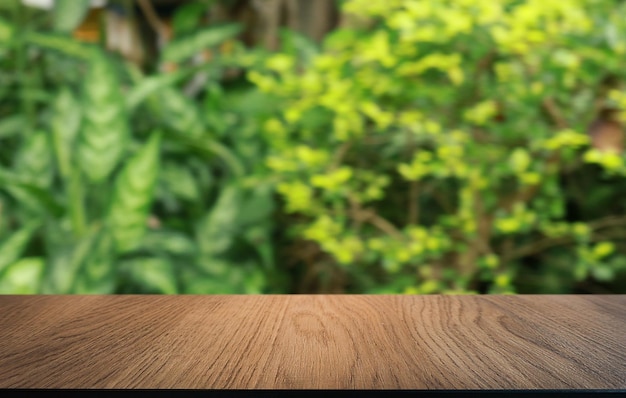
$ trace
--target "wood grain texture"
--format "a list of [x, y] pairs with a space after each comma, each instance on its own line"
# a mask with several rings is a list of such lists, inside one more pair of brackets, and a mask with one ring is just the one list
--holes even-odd
[[0, 388], [79, 388], [334, 389], [626, 389], [626, 296], [361, 296], [345, 295], [247, 296], [120, 296], [0, 296]]

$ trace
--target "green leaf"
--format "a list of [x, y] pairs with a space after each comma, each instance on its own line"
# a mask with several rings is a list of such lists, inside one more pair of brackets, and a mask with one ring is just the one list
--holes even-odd
[[67, 201], [71, 216], [73, 228], [76, 235], [79, 236], [83, 234], [85, 229], [86, 217], [85, 215], [83, 185], [79, 167], [74, 167], [75, 159], [74, 150], [77, 136], [79, 131], [81, 115], [80, 110], [80, 106], [72, 94], [69, 89], [65, 88], [60, 91], [55, 100], [53, 106], [53, 113], [50, 122], [56, 158], [61, 176], [64, 180], [67, 191]]
[[46, 50], [51, 50], [67, 56], [84, 60], [88, 60], [97, 54], [94, 46], [85, 44], [65, 35], [30, 31], [25, 36], [25, 40], [33, 44]]
[[[69, 294], [73, 292], [74, 287], [79, 271], [85, 262], [90, 257], [102, 228], [93, 224], [84, 237], [74, 241], [72, 236], [63, 231], [56, 225], [51, 225], [47, 235], [50, 242], [50, 257], [48, 266], [45, 271], [42, 292], [45, 294]], [[53, 234], [58, 236], [52, 237]]]
[[10, 172], [0, 169], [0, 189], [4, 188], [17, 199], [22, 201], [23, 206], [28, 207], [35, 211], [44, 211], [58, 217], [63, 214], [64, 209], [50, 193], [48, 189], [43, 189], [23, 179], [22, 177]]
[[0, 276], [0, 294], [34, 294], [38, 293], [45, 264], [44, 260], [39, 257], [31, 257], [22, 259], [10, 265]]
[[267, 282], [265, 273], [255, 264], [250, 263], [250, 265], [245, 271], [243, 284], [245, 294], [261, 294], [266, 286]]
[[319, 50], [318, 46], [313, 39], [308, 37], [305, 35], [286, 29], [282, 29], [280, 33], [281, 42], [284, 52], [298, 58], [306, 65], [310, 64], [313, 59], [319, 54]]
[[52, 180], [54, 171], [52, 153], [50, 150], [51, 144], [50, 138], [48, 134], [42, 131], [38, 131], [27, 138], [16, 157], [14, 164], [14, 168], [21, 177], [32, 184], [42, 188], [48, 188]]
[[39, 222], [32, 222], [20, 228], [21, 229], [9, 236], [7, 240], [0, 245], [0, 275], [6, 267], [19, 259], [36, 230], [40, 226]]
[[174, 88], [168, 87], [161, 90], [161, 103], [164, 109], [165, 122], [176, 131], [188, 137], [198, 138], [204, 135], [205, 131], [205, 126], [196, 103]]
[[188, 281], [185, 285], [185, 294], [198, 294], [202, 295], [211, 294], [238, 294], [238, 290], [234, 287], [220, 280], [216, 280], [206, 277], [202, 279], [196, 279]]
[[83, 264], [74, 283], [73, 293], [80, 294], [109, 294], [114, 293], [116, 280], [115, 251], [114, 243], [111, 235], [104, 230], [97, 238], [92, 251]]
[[[192, 2], [188, 4], [183, 4], [179, 7], [177, 9], [172, 19], [172, 24], [175, 35], [185, 34], [186, 33], [191, 32], [197, 28], [203, 16], [206, 12], [209, 5], [207, 2]], [[214, 3], [214, 1], [210, 1], [209, 3]]]
[[251, 227], [246, 229], [243, 235], [246, 240], [256, 251], [263, 266], [267, 269], [272, 269], [274, 266], [274, 250], [271, 239], [270, 233], [270, 229], [261, 225]]
[[128, 145], [129, 137], [128, 121], [119, 82], [115, 71], [109, 61], [102, 55], [92, 58], [84, 85], [84, 118], [78, 148], [78, 159], [84, 172], [92, 181], [97, 182], [106, 179], [120, 161]]
[[257, 253], [261, 262], [266, 269], [271, 269], [274, 265], [274, 257], [273, 248], [270, 235], [271, 231], [271, 216], [274, 209], [274, 202], [272, 185], [266, 184], [260, 184], [254, 188], [240, 209], [237, 224], [244, 229], [243, 237]]
[[181, 256], [187, 256], [194, 255], [196, 252], [195, 242], [185, 235], [181, 233], [172, 231], [152, 231], [148, 230], [142, 239], [140, 244], [137, 249], [154, 253], [166, 253]]
[[126, 96], [126, 104], [128, 109], [131, 110], [135, 108], [148, 97], [160, 91], [168, 88], [188, 74], [185, 72], [175, 72], [162, 75], [153, 76], [142, 78], [132, 87]]
[[120, 265], [121, 273], [128, 278], [131, 283], [134, 292], [149, 293], [176, 294], [178, 293], [176, 278], [172, 265], [168, 260], [161, 258], [140, 258], [138, 259], [125, 261]]
[[258, 223], [269, 219], [274, 209], [274, 202], [272, 185], [267, 184], [263, 184], [255, 187], [245, 202], [240, 210], [238, 220], [239, 224], [244, 225], [249, 225]]
[[590, 269], [592, 277], [598, 281], [605, 282], [612, 281], [615, 277], [615, 270], [608, 264], [599, 264], [594, 266]]
[[204, 273], [198, 269], [194, 270], [184, 270], [182, 278], [185, 282], [185, 293], [190, 294], [257, 294], [261, 293], [266, 284], [266, 277], [264, 271], [259, 267], [255, 261], [226, 261], [217, 259], [210, 257], [201, 257], [199, 260], [199, 267]]
[[227, 167], [229, 172], [231, 172], [233, 177], [237, 179], [242, 178], [245, 174], [245, 169], [239, 158], [227, 147], [216, 140], [206, 139], [199, 139], [187, 136], [181, 133], [173, 132], [169, 131], [168, 134], [168, 138], [185, 145], [197, 152], [205, 156], [217, 155]]
[[229, 273], [236, 265], [227, 261], [216, 259], [210, 256], [199, 258], [197, 269], [192, 269], [184, 270], [182, 277], [184, 284], [184, 294], [234, 294], [238, 293], [236, 286], [227, 282]]
[[119, 251], [124, 252], [132, 250], [140, 243], [146, 228], [148, 212], [153, 199], [154, 188], [159, 172], [159, 162], [161, 137], [160, 133], [154, 133], [147, 143], [131, 159], [116, 179], [113, 197], [108, 215], [108, 222], [111, 229]]
[[517, 173], [521, 173], [527, 170], [530, 165], [532, 160], [529, 154], [525, 149], [521, 148], [516, 148], [512, 153], [509, 159], [509, 163], [513, 171]]
[[20, 133], [24, 130], [25, 122], [25, 116], [21, 114], [16, 114], [3, 118], [0, 122], [0, 139], [10, 137], [16, 135]]
[[171, 42], [164, 50], [162, 54], [163, 61], [174, 62], [180, 62], [192, 57], [203, 50], [221, 43], [228, 39], [237, 35], [241, 30], [241, 26], [237, 24], [229, 24], [217, 27], [211, 27], [194, 33], [188, 36], [182, 37]]
[[53, 103], [53, 113], [50, 122], [54, 144], [55, 152], [61, 175], [67, 178], [71, 173], [73, 162], [73, 152], [75, 139], [79, 131], [81, 116], [80, 105], [74, 97], [69, 89], [63, 88], [56, 97]]
[[200, 194], [193, 175], [189, 169], [174, 162], [168, 162], [163, 165], [160, 178], [163, 185], [163, 189], [174, 194], [177, 197], [191, 201], [199, 200]]
[[3, 19], [0, 19], [0, 43], [4, 44], [7, 43], [11, 42], [12, 39], [14, 34], [15, 29], [13, 25]]
[[229, 185], [224, 188], [210, 212], [203, 217], [198, 224], [196, 230], [196, 235], [199, 246], [202, 253], [213, 256], [221, 254], [231, 247], [237, 228], [236, 222], [241, 201], [241, 191], [239, 187], [235, 185]]
[[55, 30], [65, 32], [71, 32], [82, 22], [90, 7], [90, 0], [55, 0], [54, 7], [54, 26]]

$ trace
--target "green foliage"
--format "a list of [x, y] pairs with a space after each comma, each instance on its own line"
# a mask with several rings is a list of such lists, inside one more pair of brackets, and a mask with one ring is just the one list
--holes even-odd
[[16, 172], [33, 184], [42, 188], [48, 188], [52, 179], [52, 166], [53, 160], [52, 155], [49, 150], [50, 146], [49, 135], [45, 132], [41, 131], [37, 131], [27, 137], [20, 151], [16, 156], [15, 162], [13, 168]]
[[58, 95], [54, 100], [50, 122], [50, 128], [54, 145], [56, 159], [58, 163], [58, 168], [61, 175], [65, 178], [69, 178], [72, 171], [72, 165], [75, 161], [73, 156], [75, 147], [74, 143], [80, 127], [81, 116], [79, 103], [68, 89], [62, 89]]
[[342, 2], [342, 25], [319, 45], [294, 32], [281, 32], [282, 49], [274, 54], [244, 47], [235, 37], [243, 31], [239, 24], [200, 26], [211, 2], [192, 2], [181, 7], [173, 19], [174, 39], [142, 70], [101, 47], [73, 40], [71, 33], [87, 10], [88, 2], [59, 1], [51, 15], [27, 9], [15, 2], [0, 7], [0, 293], [92, 294], [99, 293], [220, 294], [310, 292], [382, 293], [514, 293], [622, 292], [626, 275], [625, 217], [626, 161], [623, 153], [594, 148], [585, 131], [601, 104], [626, 109], [625, 72], [621, 66], [626, 50], [626, 22], [618, 17], [626, 10], [626, 3], [601, 1], [489, 0], [350, 0]]
[[119, 252], [123, 252], [131, 250], [139, 244], [146, 228], [148, 212], [150, 208], [155, 184], [159, 171], [159, 151], [161, 139], [159, 133], [153, 135], [145, 145], [128, 163], [120, 173], [115, 182], [114, 191], [108, 216], [108, 221]]
[[162, 60], [166, 62], [180, 62], [188, 59], [202, 51], [222, 43], [226, 40], [231, 38], [238, 34], [241, 30], [240, 26], [236, 24], [228, 24], [222, 26], [212, 27], [201, 30], [185, 36], [170, 43], [164, 50], [162, 54]]
[[200, 251], [209, 255], [218, 255], [223, 253], [232, 245], [233, 236], [231, 231], [236, 225], [237, 212], [241, 205], [241, 193], [238, 187], [232, 185], [224, 188], [221, 192], [215, 204], [212, 208], [199, 222], [196, 232]]
[[94, 182], [102, 181], [110, 174], [120, 161], [126, 149], [128, 141], [128, 123], [120, 86], [115, 72], [109, 60], [100, 55], [90, 60], [89, 71], [85, 77], [84, 94], [85, 109], [77, 153], [79, 161], [85, 174]]
[[61, 34], [49, 33], [44, 33], [36, 31], [28, 31], [24, 33], [25, 39], [28, 43], [31, 43], [39, 48], [63, 55], [65, 55], [85, 60], [89, 59], [94, 53], [92, 46], [76, 41]]
[[56, 0], [54, 6], [54, 28], [59, 31], [70, 32], [78, 26], [85, 16], [90, 6], [90, 0]]
[[32, 281], [40, 281], [45, 263], [42, 258], [23, 258], [14, 263], [1, 274], [0, 281], [0, 294], [34, 294], [38, 292], [38, 286]]
[[174, 270], [171, 263], [166, 258], [142, 258], [144, 259], [128, 260], [121, 264], [121, 274], [128, 280], [126, 285], [133, 286], [132, 292], [159, 294], [177, 294], [178, 292]]
[[5, 269], [19, 259], [30, 239], [35, 231], [36, 226], [35, 224], [31, 224], [25, 226], [8, 238], [0, 247], [0, 273], [4, 272]]
[[[626, 106], [626, 96], [619, 88], [626, 75], [619, 65], [626, 51], [626, 26], [616, 15], [626, 10], [623, 3], [577, 0], [568, 2], [467, 0], [463, 1], [388, 1], [350, 0], [343, 3], [347, 26], [328, 35], [319, 54], [306, 58], [291, 51], [275, 54], [247, 76], [263, 91], [281, 101], [282, 108], [264, 122], [263, 134], [271, 149], [266, 165], [277, 174], [277, 189], [293, 219], [292, 234], [316, 243], [319, 253], [337, 272], [349, 275], [349, 282], [340, 288], [355, 292], [400, 293], [483, 292], [497, 293], [536, 292], [544, 282], [554, 292], [590, 288], [614, 279], [624, 268], [625, 249], [619, 229], [624, 227], [624, 154], [591, 149], [585, 127], [595, 115], [597, 102], [611, 101]], [[612, 188], [592, 202], [586, 194], [601, 190], [610, 183]], [[605, 88], [608, 77], [619, 83]]]
[[12, 25], [6, 21], [2, 19], [0, 19], [0, 43], [4, 44], [9, 42], [12, 38], [14, 33], [14, 29]]
[[[226, 71], [239, 71], [254, 55], [238, 45], [225, 54], [217, 47], [240, 32], [236, 25], [191, 29], [187, 20], [184, 34], [168, 45], [161, 60], [180, 63], [179, 71], [145, 73], [98, 46], [80, 43], [68, 36], [87, 8], [70, 9], [69, 2], [57, 2], [54, 14], [22, 25], [7, 21], [27, 17], [32, 12], [17, 5], [5, 16], [0, 9], [0, 68], [0, 293], [32, 294], [189, 293], [257, 293], [282, 291], [283, 287], [270, 285], [274, 262], [270, 239], [272, 191], [263, 176], [254, 177], [264, 188], [242, 184], [262, 161], [263, 151], [247, 152], [245, 162], [231, 144], [242, 131], [253, 131], [258, 115], [242, 110], [235, 120], [227, 118], [230, 95], [214, 88], [221, 85]], [[196, 52], [212, 51], [211, 63], [186, 64]], [[188, 93], [185, 89], [194, 79], [205, 76], [208, 88]], [[250, 86], [244, 82], [238, 93], [249, 91]], [[257, 214], [252, 208], [258, 201], [262, 206]], [[158, 70], [157, 64], [147, 69]]]

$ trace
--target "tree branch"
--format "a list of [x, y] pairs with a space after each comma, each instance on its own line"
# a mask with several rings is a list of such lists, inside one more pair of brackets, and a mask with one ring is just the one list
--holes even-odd
[[[553, 247], [570, 244], [574, 239], [568, 235], [563, 237], [558, 237], [545, 239], [540, 241], [536, 241], [511, 251], [510, 255], [505, 259], [508, 261], [539, 253]], [[591, 237], [591, 241], [600, 241], [615, 238], [624, 238], [626, 233], [622, 230], [609, 231], [600, 235], [598, 230], [610, 227], [621, 227], [626, 226], [626, 216], [618, 217], [611, 216], [593, 222], [589, 222], [588, 225], [592, 230], [595, 235]]]
[[330, 166], [329, 165], [328, 171], [332, 171], [336, 169], [341, 163], [346, 154], [350, 148], [353, 142], [347, 141], [340, 146], [334, 154]]
[[477, 232], [475, 238], [468, 242], [469, 248], [459, 256], [458, 263], [457, 262], [459, 269], [463, 275], [470, 275], [475, 265], [477, 258], [482, 254], [492, 253], [490, 245], [491, 236], [492, 232], [493, 216], [487, 216], [484, 210], [483, 202], [479, 192], [475, 192], [474, 199], [474, 208], [475, 218], [477, 221]]
[[160, 19], [149, 0], [137, 0], [138, 4], [142, 11], [147, 21], [152, 28], [159, 37], [160, 45], [162, 46], [166, 44], [169, 40], [171, 35], [169, 27]]
[[616, 217], [618, 216], [610, 216], [588, 223], [591, 229], [597, 229], [604, 228], [614, 226], [622, 226], [626, 225], [626, 216]]
[[559, 129], [567, 129], [568, 125], [558, 107], [554, 101], [553, 97], [546, 97], [542, 102], [543, 107]]
[[390, 235], [399, 240], [404, 240], [404, 237], [394, 225], [370, 209], [364, 210], [365, 220], [378, 228], [382, 231]]
[[358, 201], [357, 201], [350, 195], [348, 199], [351, 205], [350, 215], [357, 223], [368, 222], [383, 232], [401, 241], [406, 240], [403, 234], [390, 222], [376, 213], [373, 209], [363, 209]]
[[409, 224], [414, 225], [419, 222], [419, 208], [418, 204], [419, 196], [419, 186], [417, 181], [411, 181], [409, 185]]

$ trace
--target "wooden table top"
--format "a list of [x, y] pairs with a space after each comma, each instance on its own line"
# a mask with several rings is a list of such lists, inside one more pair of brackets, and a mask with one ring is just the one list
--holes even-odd
[[0, 296], [0, 388], [50, 388], [303, 389], [626, 389], [626, 296], [397, 296], [341, 295], [193, 296], [120, 295], [116, 296]]

